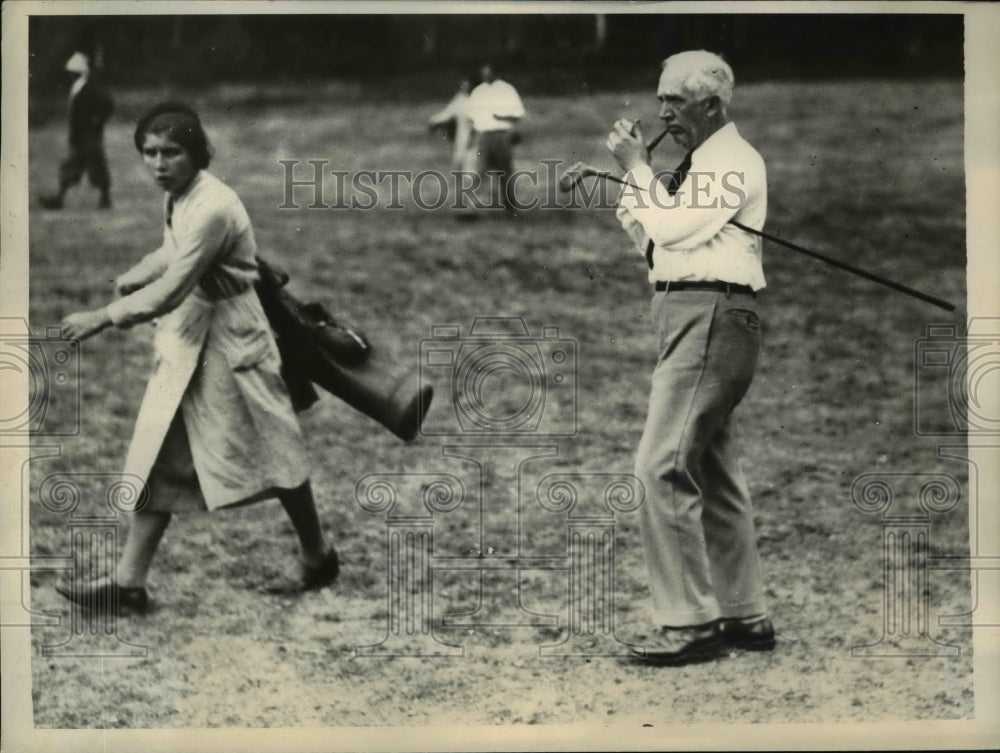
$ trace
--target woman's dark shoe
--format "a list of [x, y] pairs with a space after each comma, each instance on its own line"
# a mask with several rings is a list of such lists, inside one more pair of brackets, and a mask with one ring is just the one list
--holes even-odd
[[337, 578], [339, 574], [339, 560], [336, 550], [331, 548], [326, 554], [322, 563], [313, 567], [303, 567], [301, 585], [302, 591], [317, 590], [332, 584]]
[[678, 666], [708, 655], [717, 647], [722, 645], [723, 640], [721, 631], [717, 620], [703, 625], [679, 628], [667, 626], [661, 627], [648, 645], [633, 648], [631, 652], [633, 660], [644, 664], [658, 666]]
[[122, 587], [109, 577], [102, 578], [81, 584], [57, 585], [56, 589], [59, 594], [88, 611], [119, 614], [125, 610], [141, 612], [146, 611], [149, 605], [149, 596], [145, 587]]
[[722, 632], [726, 645], [751, 650], [762, 651], [773, 650], [776, 644], [775, 633], [771, 620], [765, 616], [750, 618], [726, 618], [722, 620]]

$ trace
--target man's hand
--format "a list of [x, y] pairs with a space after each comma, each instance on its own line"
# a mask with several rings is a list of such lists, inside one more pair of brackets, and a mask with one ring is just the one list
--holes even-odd
[[104, 307], [90, 311], [73, 313], [64, 318], [61, 324], [63, 336], [69, 339], [84, 340], [113, 324]]
[[648, 158], [646, 144], [639, 120], [634, 123], [626, 119], [619, 119], [614, 125], [612, 130], [608, 137], [606, 146], [622, 170], [627, 173], [641, 164], [648, 164]]

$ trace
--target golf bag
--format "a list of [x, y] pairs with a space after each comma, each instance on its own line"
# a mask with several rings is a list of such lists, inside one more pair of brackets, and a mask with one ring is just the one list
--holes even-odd
[[353, 327], [339, 322], [319, 303], [304, 303], [285, 290], [289, 277], [259, 258], [260, 276], [256, 287], [262, 306], [270, 322], [282, 360], [282, 374], [296, 411], [303, 411], [319, 399], [313, 385], [318, 385], [380, 423], [406, 442], [416, 437], [431, 400], [434, 391], [429, 385], [419, 386], [415, 371], [399, 369], [369, 344], [366, 338]]

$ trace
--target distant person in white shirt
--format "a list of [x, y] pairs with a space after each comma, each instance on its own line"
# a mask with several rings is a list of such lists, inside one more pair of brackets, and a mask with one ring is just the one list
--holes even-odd
[[453, 170], [464, 172], [475, 172], [477, 156], [472, 121], [468, 113], [468, 105], [472, 88], [471, 78], [463, 78], [455, 95], [447, 105], [429, 119], [429, 125], [432, 131], [442, 131], [453, 144], [451, 165]]
[[681, 664], [725, 646], [767, 651], [775, 646], [775, 633], [767, 612], [748, 489], [735, 442], [733, 413], [753, 380], [761, 337], [756, 295], [765, 286], [760, 239], [728, 222], [733, 219], [758, 230], [765, 225], [767, 183], [763, 158], [741, 136], [727, 114], [734, 83], [731, 67], [714, 53], [689, 50], [670, 57], [663, 63], [657, 94], [661, 104], [660, 117], [675, 142], [689, 152], [666, 186], [659, 181], [651, 169], [640, 124], [619, 119], [606, 144], [630, 183], [653, 192], [624, 188], [616, 215], [645, 259], [654, 289], [651, 317], [658, 331], [658, 359], [653, 373], [647, 420], [636, 456], [636, 473], [647, 490], [641, 525], [658, 630], [650, 645], [636, 651], [640, 662], [662, 665]]
[[[476, 133], [476, 147], [478, 155], [477, 169], [483, 177], [498, 188], [500, 204], [509, 212], [513, 211], [514, 203], [508, 193], [508, 179], [513, 170], [512, 148], [516, 133], [515, 126], [525, 114], [524, 108], [516, 89], [508, 83], [497, 78], [492, 65], [488, 63], [482, 66], [480, 73], [482, 81], [471, 93], [468, 105], [468, 113], [472, 121], [472, 126]], [[493, 206], [497, 206], [496, 195], [493, 196]], [[496, 176], [495, 185], [491, 174]]]

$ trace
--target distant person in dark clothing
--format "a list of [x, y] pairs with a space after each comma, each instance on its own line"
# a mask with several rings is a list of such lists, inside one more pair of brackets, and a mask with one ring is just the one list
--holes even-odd
[[103, 140], [104, 127], [113, 109], [113, 102], [108, 92], [93, 79], [89, 58], [84, 54], [76, 51], [67, 62], [65, 70], [76, 77], [70, 92], [68, 110], [68, 130], [69, 154], [60, 166], [58, 193], [40, 198], [42, 206], [48, 209], [61, 209], [66, 192], [79, 183], [85, 171], [91, 184], [100, 191], [99, 208], [106, 209], [111, 207], [110, 180]]

